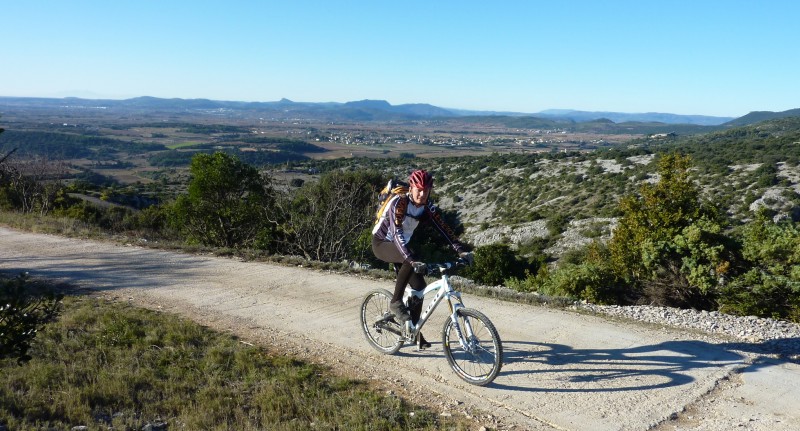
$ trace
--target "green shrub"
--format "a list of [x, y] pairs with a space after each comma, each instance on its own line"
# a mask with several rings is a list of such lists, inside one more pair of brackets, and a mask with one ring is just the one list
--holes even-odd
[[269, 221], [274, 217], [274, 194], [269, 177], [261, 175], [256, 168], [240, 161], [237, 157], [218, 152], [213, 154], [196, 154], [192, 159], [190, 170], [192, 178], [189, 183], [187, 193], [178, 197], [172, 208], [169, 218], [170, 225], [183, 232], [190, 241], [208, 246], [270, 248], [276, 220]]
[[621, 282], [609, 267], [590, 263], [581, 264], [567, 264], [550, 273], [546, 279], [542, 280], [540, 293], [553, 296], [566, 296], [600, 304], [618, 303], [622, 292]]
[[719, 294], [720, 280], [730, 275], [731, 269], [731, 262], [736, 260], [736, 245], [732, 239], [722, 234], [720, 225], [704, 216], [682, 229], [672, 237], [660, 241], [646, 240], [641, 244], [642, 262], [649, 272], [639, 280], [644, 289], [641, 301], [652, 304], [693, 308], [712, 309], [716, 307], [716, 299]]
[[48, 322], [56, 318], [58, 314], [61, 296], [51, 291], [43, 290], [27, 282], [27, 277], [24, 273], [9, 280], [0, 278], [0, 359], [12, 358], [20, 362], [25, 362], [33, 359], [28, 353], [32, 342], [38, 331]]
[[506, 286], [521, 292], [535, 292], [545, 296], [578, 299], [601, 304], [615, 304], [623, 302], [627, 290], [624, 281], [619, 278], [608, 263], [608, 259], [601, 259], [599, 253], [604, 250], [598, 245], [592, 244], [577, 255], [585, 256], [581, 263], [559, 261], [558, 268], [550, 269], [544, 264], [540, 266], [535, 274], [527, 270], [524, 278], [520, 279], [516, 278], [506, 280]]
[[744, 227], [742, 234], [742, 254], [748, 271], [732, 280], [730, 284], [726, 286], [720, 299], [721, 310], [731, 313], [789, 319], [800, 323], [800, 229], [797, 223], [786, 221], [775, 223], [768, 219], [768, 211], [760, 211], [756, 219]]
[[527, 264], [519, 259], [509, 245], [505, 244], [492, 244], [490, 245], [478, 247], [474, 252], [474, 264], [465, 271], [464, 275], [480, 283], [488, 285], [501, 285], [506, 279], [513, 278], [518, 278], [524, 276]]
[[131, 227], [131, 224], [135, 225], [135, 213], [130, 209], [119, 206], [113, 206], [103, 207], [84, 201], [78, 201], [69, 206], [60, 208], [56, 208], [53, 212], [53, 215], [71, 218], [113, 232], [120, 232]]
[[741, 315], [752, 315], [800, 322], [800, 277], [789, 277], [773, 274], [758, 268], [754, 268], [733, 280], [730, 285], [723, 287], [720, 299], [720, 311], [725, 313]]
[[609, 244], [610, 259], [614, 272], [634, 289], [633, 296], [640, 296], [639, 301], [653, 304], [707, 309], [715, 306], [719, 278], [727, 274], [736, 252], [735, 243], [723, 233], [713, 206], [700, 201], [698, 189], [689, 176], [690, 168], [690, 157], [673, 154], [661, 156], [659, 160], [659, 181], [654, 184], [645, 183], [640, 188], [639, 196], [629, 195], [622, 198], [620, 207], [623, 214]]

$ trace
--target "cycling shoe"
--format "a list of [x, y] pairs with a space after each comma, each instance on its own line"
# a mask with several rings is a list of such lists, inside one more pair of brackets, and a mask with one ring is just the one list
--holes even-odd
[[395, 301], [390, 303], [389, 309], [395, 316], [399, 320], [403, 322], [407, 321], [411, 319], [408, 309], [402, 301]]

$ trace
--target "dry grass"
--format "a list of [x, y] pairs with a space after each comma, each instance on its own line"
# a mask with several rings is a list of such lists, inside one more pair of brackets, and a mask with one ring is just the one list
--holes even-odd
[[90, 429], [151, 429], [233, 430], [323, 430], [470, 429], [467, 419], [439, 416], [430, 410], [410, 405], [398, 397], [370, 390], [364, 382], [332, 376], [328, 370], [291, 358], [273, 355], [267, 351], [169, 315], [86, 297], [67, 297], [61, 319], [47, 326], [37, 337], [31, 353], [34, 359], [21, 367], [12, 361], [0, 361], [0, 429], [72, 429], [78, 425]]

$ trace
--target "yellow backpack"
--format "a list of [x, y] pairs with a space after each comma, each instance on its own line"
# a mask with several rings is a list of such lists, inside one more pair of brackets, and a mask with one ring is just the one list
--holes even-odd
[[405, 195], [409, 190], [409, 186], [407, 183], [394, 179], [390, 179], [384, 188], [379, 192], [378, 201], [378, 209], [376, 213], [376, 224], [380, 222], [381, 217], [387, 205], [391, 198], [397, 195]]

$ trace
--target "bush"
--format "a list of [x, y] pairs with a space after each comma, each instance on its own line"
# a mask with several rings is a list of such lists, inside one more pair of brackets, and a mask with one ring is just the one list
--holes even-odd
[[478, 247], [474, 252], [474, 264], [465, 271], [465, 275], [479, 283], [489, 285], [501, 285], [506, 279], [523, 277], [525, 275], [526, 263], [518, 259], [516, 255], [509, 245], [505, 244], [492, 244], [490, 245]]
[[281, 227], [285, 236], [280, 248], [282, 253], [302, 255], [310, 260], [331, 261], [349, 260], [364, 255], [364, 243], [358, 241], [365, 229], [371, 229], [374, 218], [375, 192], [376, 184], [383, 182], [382, 177], [373, 171], [357, 172], [334, 171], [323, 175], [317, 182], [307, 182], [300, 187], [291, 191], [277, 204], [285, 220]]
[[66, 217], [81, 221], [94, 226], [113, 232], [120, 232], [128, 228], [133, 222], [134, 212], [126, 207], [116, 206], [101, 207], [92, 203], [84, 201], [80, 201], [67, 207], [57, 208], [53, 211], [53, 215]]
[[560, 259], [558, 268], [550, 270], [543, 262], [535, 276], [527, 271], [525, 280], [509, 280], [507, 285], [516, 290], [529, 292], [534, 291], [546, 296], [557, 297], [565, 297], [603, 304], [614, 304], [624, 302], [628, 290], [624, 281], [617, 274], [609, 263], [609, 250], [601, 243], [595, 242], [582, 249], [576, 249], [568, 260]]
[[800, 323], [800, 277], [793, 277], [776, 276], [758, 268], [754, 268], [736, 279], [729, 285], [722, 289], [722, 295], [720, 299], [720, 311], [731, 314], [746, 315], [752, 315], [777, 319], [784, 319]]
[[715, 308], [721, 279], [729, 276], [733, 269], [731, 262], [738, 260], [736, 246], [733, 240], [721, 233], [721, 227], [704, 216], [685, 227], [672, 237], [661, 241], [646, 240], [641, 246], [642, 258], [645, 267], [652, 271], [640, 280], [644, 287], [643, 296], [640, 301], [648, 304], [707, 309]]
[[46, 323], [56, 318], [58, 313], [61, 296], [49, 291], [42, 291], [28, 283], [26, 275], [22, 274], [10, 280], [0, 280], [0, 359], [12, 358], [20, 362], [25, 362], [31, 359], [28, 351], [37, 332]]
[[742, 235], [742, 256], [746, 260], [745, 266], [752, 269], [735, 278], [726, 286], [720, 299], [721, 310], [732, 313], [777, 318], [784, 318], [800, 323], [800, 229], [796, 223], [787, 220], [776, 224], [770, 220], [767, 211], [760, 211], [756, 219], [745, 226]]
[[699, 190], [689, 177], [690, 159], [682, 155], [663, 155], [659, 161], [659, 182], [655, 184], [644, 183], [640, 188], [640, 196], [624, 196], [619, 205], [623, 214], [609, 244], [611, 263], [619, 278], [625, 279], [640, 297], [639, 301], [653, 304], [707, 309], [715, 306], [714, 300], [717, 294], [718, 280], [727, 275], [736, 252], [734, 242], [721, 233], [722, 229], [717, 221], [714, 206], [699, 201]]
[[186, 194], [179, 196], [172, 209], [169, 219], [170, 224], [187, 235], [188, 240], [205, 245], [220, 247], [247, 247], [268, 249], [272, 244], [276, 220], [269, 220], [276, 216], [273, 210], [274, 202], [274, 194], [269, 177], [261, 175], [255, 168], [240, 161], [235, 157], [220, 152], [212, 154], [196, 154], [192, 160], [190, 170], [192, 176]]
[[623, 290], [621, 281], [609, 267], [592, 263], [584, 263], [582, 264], [565, 264], [541, 279], [539, 292], [546, 295], [555, 296], [565, 296], [588, 301], [593, 303], [606, 304], [619, 303]]

